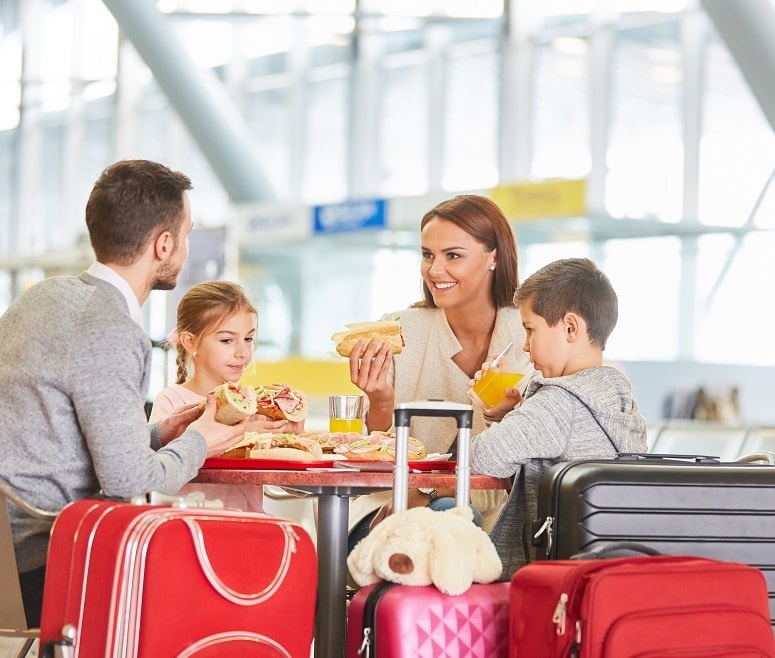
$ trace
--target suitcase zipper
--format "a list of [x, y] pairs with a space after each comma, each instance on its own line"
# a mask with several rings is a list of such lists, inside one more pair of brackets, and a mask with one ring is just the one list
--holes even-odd
[[357, 653], [362, 658], [373, 658], [376, 654], [376, 609], [382, 597], [397, 584], [387, 581], [382, 581], [375, 586], [373, 590], [369, 593], [364, 604], [362, 625], [363, 629], [362, 633], [363, 639]]
[[533, 536], [534, 542], [533, 541], [534, 546], [540, 545], [540, 538], [545, 532], [547, 539], [545, 551], [546, 556], [550, 556], [553, 542], [553, 525], [554, 517], [550, 516], [547, 516], [542, 524]]

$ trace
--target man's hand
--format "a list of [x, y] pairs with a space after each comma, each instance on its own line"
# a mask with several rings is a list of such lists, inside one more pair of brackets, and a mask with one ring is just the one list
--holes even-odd
[[202, 415], [202, 411], [198, 403], [193, 403], [178, 408], [172, 415], [159, 422], [159, 436], [162, 447], [179, 436], [187, 429], [190, 424], [196, 420]]
[[191, 423], [190, 428], [196, 430], [205, 438], [208, 447], [207, 458], [218, 456], [240, 441], [244, 436], [247, 418], [243, 419], [239, 424], [229, 426], [215, 421], [215, 414], [216, 404], [212, 394], [208, 394], [205, 409], [197, 421]]

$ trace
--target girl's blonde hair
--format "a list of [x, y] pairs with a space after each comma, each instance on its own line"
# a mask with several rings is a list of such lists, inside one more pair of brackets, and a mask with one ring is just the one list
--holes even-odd
[[177, 355], [176, 360], [177, 370], [176, 383], [181, 384], [187, 382], [191, 357], [179, 337], [185, 332], [189, 333], [199, 340], [210, 332], [223, 320], [241, 312], [257, 314], [256, 309], [241, 286], [230, 281], [209, 281], [194, 285], [184, 293], [177, 307], [176, 332], [178, 336], [175, 344]]

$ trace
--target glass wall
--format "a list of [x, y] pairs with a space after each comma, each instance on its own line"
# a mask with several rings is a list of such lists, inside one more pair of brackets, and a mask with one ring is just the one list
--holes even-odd
[[[226, 171], [212, 166], [212, 145], [192, 128], [174, 95], [157, 80], [155, 63], [132, 45], [101, 0], [0, 0], [0, 304], [3, 308], [31, 282], [53, 272], [77, 271], [87, 262], [82, 211], [89, 189], [103, 167], [118, 158], [139, 157], [160, 160], [191, 175], [194, 219], [199, 228], [226, 227], [225, 275], [244, 281], [261, 308], [260, 356], [326, 357], [330, 335], [346, 322], [376, 318], [420, 298], [418, 227], [421, 214], [442, 199], [463, 191], [486, 192], [496, 184], [563, 178], [586, 178], [588, 213], [564, 220], [539, 217], [516, 225], [523, 278], [555, 257], [590, 255], [606, 270], [620, 294], [620, 322], [607, 351], [614, 360], [680, 360], [752, 364], [775, 363], [767, 331], [775, 305], [758, 282], [772, 277], [770, 230], [775, 229], [775, 138], [735, 62], [709, 20], [694, 0], [532, 0], [460, 2], [449, 0], [300, 2], [245, 0], [233, 3], [158, 0], [155, 22], [179, 48], [179, 56], [231, 110], [256, 181], [254, 204], [272, 213], [285, 208], [296, 226], [276, 225], [245, 240], [244, 205], [231, 200]], [[311, 229], [310, 206], [362, 198], [388, 198], [390, 225], [383, 231], [317, 237]], [[169, 305], [155, 301], [147, 310], [149, 332], [158, 340], [170, 324]], [[732, 338], [742, 324], [748, 329], [745, 341]]]

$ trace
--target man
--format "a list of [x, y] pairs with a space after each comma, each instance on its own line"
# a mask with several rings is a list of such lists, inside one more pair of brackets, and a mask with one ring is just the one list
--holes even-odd
[[[144, 160], [127, 160], [110, 165], [96, 181], [86, 207], [86, 222], [97, 261], [80, 276], [52, 277], [32, 287], [9, 307], [0, 320], [0, 449], [0, 476], [25, 499], [41, 509], [58, 510], [71, 501], [99, 494], [127, 498], [150, 489], [173, 494], [196, 474], [206, 457], [220, 454], [243, 437], [244, 423], [230, 427], [215, 422], [212, 395], [203, 414], [193, 406], [155, 425], [147, 425], [144, 408], [149, 382], [152, 346], [141, 326], [141, 307], [153, 289], [173, 289], [188, 254], [188, 236], [193, 228], [187, 192], [192, 187], [189, 178], [162, 165]], [[12, 528], [28, 625], [38, 627], [50, 524], [30, 518], [11, 505]]]

